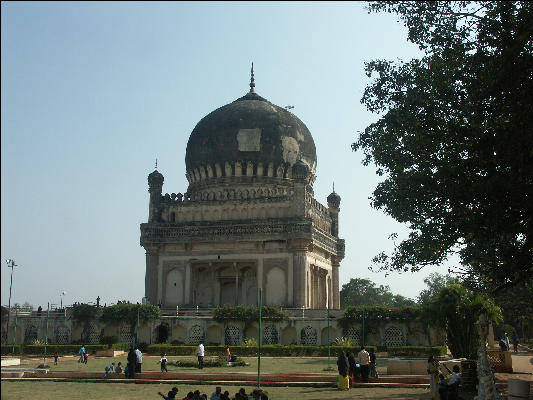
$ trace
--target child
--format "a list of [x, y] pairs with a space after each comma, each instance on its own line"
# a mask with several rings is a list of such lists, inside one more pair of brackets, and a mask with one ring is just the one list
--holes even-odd
[[438, 389], [439, 395], [441, 400], [446, 400], [447, 398], [447, 390], [448, 386], [443, 374], [439, 374], [439, 378], [440, 380], [438, 385]]
[[115, 373], [119, 374], [122, 373], [122, 369], [121, 362], [118, 362], [118, 364], [115, 370]]
[[58, 361], [59, 355], [57, 351], [56, 351], [54, 355], [54, 365], [58, 365]]
[[163, 353], [162, 352], [160, 361], [161, 365], [161, 372], [168, 372], [167, 367], [167, 359], [165, 354]]
[[105, 367], [105, 370], [104, 379], [106, 379], [108, 374], [109, 373], [114, 371], [114, 367], [115, 363], [113, 361], [111, 364]]

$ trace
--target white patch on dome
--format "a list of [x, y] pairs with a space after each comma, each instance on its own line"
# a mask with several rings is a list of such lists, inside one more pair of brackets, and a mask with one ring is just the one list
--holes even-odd
[[238, 148], [239, 151], [260, 151], [261, 149], [260, 143], [261, 137], [261, 132], [262, 132], [261, 128], [256, 128], [252, 129], [240, 129], [237, 134]]
[[292, 137], [288, 136], [282, 136], [283, 159], [285, 161], [292, 165], [296, 162], [299, 152], [299, 145], [297, 140]]
[[296, 134], [297, 138], [298, 141], [303, 142], [305, 139], [303, 134], [298, 130], [296, 130]]

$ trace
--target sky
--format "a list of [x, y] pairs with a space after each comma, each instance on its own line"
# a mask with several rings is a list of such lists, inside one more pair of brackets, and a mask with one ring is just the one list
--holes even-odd
[[390, 287], [393, 293], [415, 298], [425, 286], [423, 279], [432, 272], [446, 273], [447, 266], [427, 268], [417, 273], [374, 273], [368, 269], [375, 254], [394, 248], [388, 237], [394, 232], [405, 238], [408, 229], [380, 211], [371, 208], [369, 197], [380, 179], [374, 166], [363, 167], [361, 154], [350, 151], [358, 133], [380, 116], [368, 112], [359, 100], [370, 80], [364, 73], [364, 63], [374, 59], [405, 60], [421, 56], [417, 47], [406, 40], [407, 31], [391, 13], [368, 14], [362, 2], [215, 2], [90, 2], [1, 2], [1, 304], [8, 305], [11, 269], [6, 266], [5, 259], [15, 259], [12, 302], [39, 305], [94, 301], [98, 295], [107, 304], [126, 299], [135, 302], [144, 297], [145, 251], [140, 245], [140, 223], [147, 222], [149, 197], [147, 179], [157, 157], [159, 170], [165, 177], [163, 193], [186, 192], [185, 149], [190, 134], [199, 120], [217, 108], [245, 95], [249, 89], [250, 67], [254, 62], [256, 93], [282, 107], [289, 105], [312, 133], [317, 151], [317, 178], [314, 186], [315, 198], [324, 205], [334, 183], [336, 192], [341, 196], [339, 237], [346, 239], [346, 255], [340, 267], [340, 286], [353, 278], [365, 278]]

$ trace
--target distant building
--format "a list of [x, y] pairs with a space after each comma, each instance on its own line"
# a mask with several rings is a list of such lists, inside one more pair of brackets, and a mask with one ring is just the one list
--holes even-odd
[[340, 196], [334, 192], [327, 197], [327, 208], [314, 198], [313, 186], [317, 161], [314, 141], [306, 125], [290, 112], [271, 103], [254, 92], [253, 69], [250, 90], [246, 95], [210, 113], [197, 124], [190, 136], [185, 154], [186, 174], [189, 184], [186, 193], [162, 194], [164, 177], [157, 169], [148, 176], [150, 197], [148, 222], [142, 223], [140, 243], [146, 250], [145, 296], [151, 304], [160, 304], [165, 308], [185, 305], [207, 307], [228, 304], [257, 305], [258, 288], [262, 288], [263, 304], [310, 308], [339, 308], [339, 265], [344, 256], [344, 240], [338, 238]]

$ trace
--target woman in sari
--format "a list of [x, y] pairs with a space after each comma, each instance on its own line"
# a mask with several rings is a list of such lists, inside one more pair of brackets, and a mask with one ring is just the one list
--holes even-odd
[[338, 370], [339, 374], [338, 379], [338, 390], [349, 390], [349, 380], [348, 376], [349, 368], [348, 360], [344, 351], [340, 351], [337, 361]]

